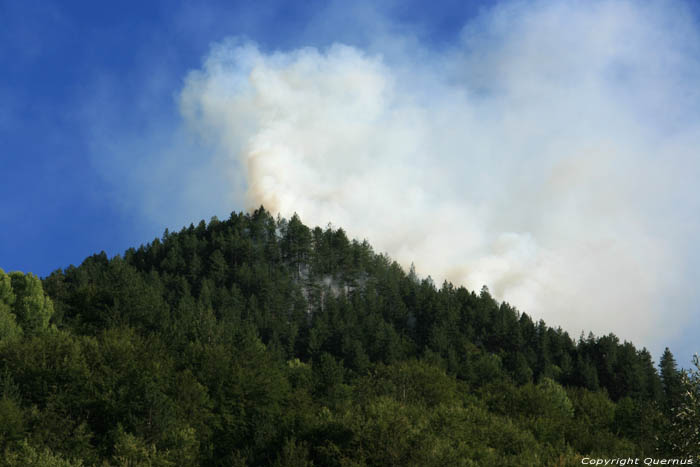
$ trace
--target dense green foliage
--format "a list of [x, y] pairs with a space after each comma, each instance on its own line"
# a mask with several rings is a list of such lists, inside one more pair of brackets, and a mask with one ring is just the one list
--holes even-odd
[[654, 456], [693, 455], [692, 447], [679, 443], [697, 429], [699, 376], [679, 371], [669, 351], [663, 356], [659, 375], [649, 353], [611, 335], [574, 338], [492, 298], [486, 286], [477, 294], [445, 282], [440, 287], [403, 270], [386, 256], [375, 254], [367, 243], [349, 240], [342, 229], [309, 229], [295, 216], [290, 220], [275, 219], [261, 208], [251, 214], [232, 214], [228, 221], [201, 222], [110, 259], [103, 253], [87, 258], [81, 266], [58, 270], [40, 282], [35, 276], [0, 272], [0, 452], [6, 465], [113, 465], [117, 466], [234, 465], [576, 465], [583, 456]]

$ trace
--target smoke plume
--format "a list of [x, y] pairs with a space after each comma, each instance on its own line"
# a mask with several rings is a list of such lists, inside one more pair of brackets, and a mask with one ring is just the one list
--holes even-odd
[[214, 45], [200, 69], [189, 73], [180, 96], [181, 111], [189, 128], [217, 150], [218, 166], [235, 180], [244, 173], [247, 192], [237, 202], [289, 216], [296, 211], [307, 225], [324, 225], [330, 222], [369, 242], [406, 266], [415, 263], [418, 273], [475, 289], [487, 284], [494, 296], [577, 336], [583, 329], [648, 343], [674, 335], [687, 320], [699, 261], [691, 240], [700, 232], [697, 221], [700, 132], [698, 88], [700, 35], [680, 4], [615, 1], [518, 2], [503, 3], [465, 24], [459, 43], [442, 52], [400, 47], [400, 36], [385, 55], [377, 46], [363, 49], [346, 45], [279, 51], [263, 51], [254, 43], [233, 38]]

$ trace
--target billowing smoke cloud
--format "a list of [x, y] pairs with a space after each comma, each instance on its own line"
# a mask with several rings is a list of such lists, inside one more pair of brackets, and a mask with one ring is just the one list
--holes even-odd
[[465, 25], [459, 44], [441, 53], [395, 47], [385, 55], [339, 44], [324, 49], [308, 48], [270, 53], [261, 50], [253, 43], [231, 39], [214, 46], [201, 69], [189, 74], [179, 102], [187, 124], [218, 150], [221, 167], [233, 175], [244, 173], [248, 184], [244, 202], [247, 207], [263, 206], [286, 217], [297, 211], [306, 224], [343, 226], [354, 237], [365, 238], [407, 267], [414, 261], [419, 274], [430, 274], [438, 284], [444, 279], [478, 290], [485, 283], [498, 298], [577, 335], [582, 330], [615, 334], [645, 344], [672, 336], [687, 319], [699, 259], [690, 240], [700, 232], [697, 221], [700, 132], [698, 88], [700, 35], [679, 4], [664, 3], [547, 1], [504, 3]]

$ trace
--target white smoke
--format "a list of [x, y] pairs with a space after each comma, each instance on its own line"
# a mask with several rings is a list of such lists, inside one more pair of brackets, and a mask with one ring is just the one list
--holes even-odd
[[685, 276], [699, 265], [690, 240], [700, 232], [697, 221], [700, 127], [698, 100], [700, 36], [679, 3], [545, 1], [504, 3], [465, 25], [460, 43], [446, 52], [394, 48], [385, 55], [340, 44], [320, 50], [312, 48], [267, 53], [252, 43], [231, 39], [215, 45], [201, 68], [188, 76], [179, 102], [187, 124], [218, 150], [221, 167], [233, 176], [244, 172], [247, 182], [246, 207], [264, 206], [287, 217], [296, 211], [307, 225], [337, 224], [407, 266], [413, 261], [420, 273], [478, 290], [485, 283], [494, 295], [553, 325], [561, 325], [575, 335], [584, 329], [648, 343], [673, 335], [686, 322], [693, 285]]

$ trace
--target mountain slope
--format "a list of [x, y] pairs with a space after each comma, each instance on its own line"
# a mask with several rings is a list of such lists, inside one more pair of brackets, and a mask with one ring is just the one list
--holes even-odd
[[[492, 298], [485, 286], [478, 294], [445, 282], [439, 288], [373, 251], [369, 244], [348, 239], [342, 229], [307, 228], [297, 217], [276, 220], [262, 208], [250, 214], [233, 213], [227, 221], [202, 222], [110, 259], [103, 252], [45, 278], [42, 285], [52, 304], [51, 325], [0, 339], [0, 446], [5, 452], [5, 463], [19, 465], [44, 456], [50, 465], [84, 463], [88, 465], [342, 465], [574, 465], [583, 456], [661, 456], [674, 454], [672, 414], [682, 386], [667, 384], [683, 377], [670, 362], [663, 378], [656, 371], [649, 352], [612, 336], [574, 338]], [[8, 299], [5, 316], [14, 316], [18, 305]]]

